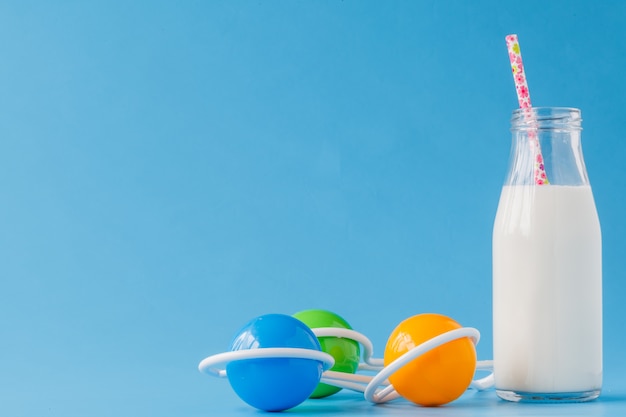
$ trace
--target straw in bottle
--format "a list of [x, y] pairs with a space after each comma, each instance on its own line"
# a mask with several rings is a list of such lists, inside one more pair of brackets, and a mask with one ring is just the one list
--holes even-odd
[[[532, 106], [519, 44], [518, 39], [516, 34], [511, 34], [506, 36], [506, 42], [516, 89], [520, 109], [528, 109], [527, 117], [532, 117], [529, 110]], [[543, 158], [536, 130], [529, 130], [530, 145], [532, 149], [534, 157], [534, 180], [536, 185], [547, 185], [549, 182], [545, 170]]]

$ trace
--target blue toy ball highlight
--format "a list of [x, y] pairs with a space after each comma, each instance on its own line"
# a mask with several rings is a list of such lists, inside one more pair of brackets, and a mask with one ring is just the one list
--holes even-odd
[[[241, 399], [253, 407], [267, 411], [282, 411], [296, 406], [308, 398], [315, 389], [320, 380], [323, 370], [323, 363], [317, 360], [300, 358], [260, 358], [233, 361], [226, 365], [226, 372], [232, 388]], [[310, 328], [300, 321], [288, 315], [276, 314], [268, 314], [253, 319], [242, 328], [232, 340], [230, 351], [248, 349], [277, 348], [300, 348], [321, 351], [320, 344]]]

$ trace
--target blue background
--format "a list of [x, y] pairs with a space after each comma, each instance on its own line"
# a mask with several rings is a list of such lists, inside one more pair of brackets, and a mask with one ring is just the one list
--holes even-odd
[[[321, 307], [335, 311], [372, 339], [379, 355], [391, 330], [403, 319], [420, 312], [439, 312], [482, 331], [479, 359], [491, 358], [491, 230], [508, 159], [510, 113], [517, 105], [504, 39], [511, 32], [519, 35], [534, 106], [578, 106], [583, 112], [585, 157], [603, 229], [604, 261], [605, 394], [595, 403], [571, 406], [526, 406], [498, 401], [493, 392], [470, 394], [447, 407], [420, 411], [435, 415], [617, 415], [626, 412], [626, 366], [623, 354], [626, 146], [623, 135], [626, 103], [626, 2], [614, 1], [444, 1], [246, 1], [185, 1], [1, 2], [0, 12], [0, 416], [164, 415], [195, 416], [259, 414], [236, 398], [227, 383], [198, 373], [196, 366], [204, 356], [224, 351], [237, 329], [256, 315]], [[418, 411], [405, 402], [376, 408], [348, 392], [324, 401], [307, 401], [293, 413], [394, 415]]]

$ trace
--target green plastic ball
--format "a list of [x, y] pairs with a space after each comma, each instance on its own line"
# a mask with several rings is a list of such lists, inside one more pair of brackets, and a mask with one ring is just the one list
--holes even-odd
[[[335, 358], [335, 364], [330, 370], [335, 371], [355, 374], [360, 360], [360, 349], [359, 345], [356, 341], [348, 339], [335, 337], [318, 337], [322, 350]], [[329, 327], [352, 329], [348, 322], [338, 315], [329, 311], [317, 309], [311, 309], [298, 312], [292, 316], [305, 323], [310, 329]], [[309, 398], [321, 398], [329, 396], [338, 392], [341, 388], [333, 386], [320, 382]]]

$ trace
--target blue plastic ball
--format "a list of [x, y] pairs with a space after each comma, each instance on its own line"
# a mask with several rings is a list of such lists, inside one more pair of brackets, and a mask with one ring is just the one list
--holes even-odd
[[[260, 358], [234, 361], [227, 364], [226, 370], [231, 387], [241, 399], [253, 407], [267, 411], [281, 411], [297, 406], [310, 396], [319, 382], [323, 371], [323, 364], [318, 360], [299, 358]], [[291, 316], [279, 314], [268, 314], [253, 319], [242, 328], [231, 342], [231, 351], [246, 349], [273, 348], [279, 347], [312, 349], [322, 351], [315, 334], [305, 324]]]

